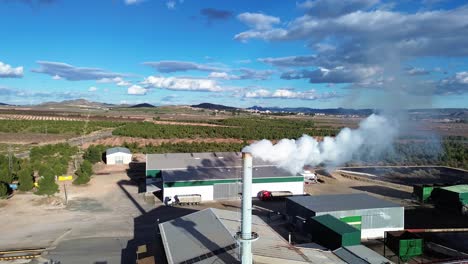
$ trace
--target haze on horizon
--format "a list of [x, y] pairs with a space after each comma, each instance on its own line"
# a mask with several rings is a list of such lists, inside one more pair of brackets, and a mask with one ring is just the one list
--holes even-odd
[[0, 0], [0, 29], [3, 36], [0, 42], [0, 103], [31, 104], [82, 98], [97, 102], [137, 104], [143, 102], [159, 105], [211, 103], [242, 107], [255, 105], [289, 107], [334, 108], [374, 108], [386, 103], [399, 101], [404, 108], [429, 108], [468, 107], [468, 5], [463, 1], [425, 0], [415, 1], [351, 0], [347, 1], [335, 0], [269, 1], [119, 0], [81, 1], [47, 0]]

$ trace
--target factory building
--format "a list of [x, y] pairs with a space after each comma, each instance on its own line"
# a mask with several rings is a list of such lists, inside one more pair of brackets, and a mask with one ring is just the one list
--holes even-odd
[[[147, 186], [151, 186], [156, 181], [162, 181], [163, 194], [164, 200], [179, 195], [197, 194], [201, 195], [202, 201], [206, 201], [224, 199], [237, 199], [241, 191], [242, 165], [242, 160], [241, 153], [231, 152], [219, 153], [184, 153], [162, 154], [148, 154], [146, 168]], [[253, 159], [253, 174], [252, 197], [255, 197], [261, 190], [276, 191], [287, 191], [297, 195], [303, 195], [304, 176], [300, 174], [294, 175], [287, 171], [259, 159]]]
[[404, 207], [366, 194], [344, 194], [342, 195], [297, 196], [295, 197], [290, 197], [286, 199], [286, 211], [288, 215], [293, 222], [306, 221], [308, 218], [328, 214], [337, 218], [360, 230], [362, 239], [378, 238], [384, 237], [385, 231], [396, 231], [404, 229]]
[[[239, 230], [240, 221], [239, 216], [240, 212], [209, 208], [176, 219], [159, 224], [159, 228], [168, 263], [241, 263], [239, 242], [234, 238]], [[297, 247], [290, 244], [259, 217], [253, 214], [252, 219], [252, 231], [258, 234], [258, 240], [252, 243], [253, 262], [258, 264], [287, 263], [304, 264], [308, 263], [327, 264], [346, 264], [341, 259], [330, 251], [311, 248]]]
[[130, 163], [132, 159], [132, 155], [129, 149], [121, 147], [113, 147], [115, 148], [110, 148], [106, 150], [106, 164], [110, 165], [119, 164], [128, 164]]

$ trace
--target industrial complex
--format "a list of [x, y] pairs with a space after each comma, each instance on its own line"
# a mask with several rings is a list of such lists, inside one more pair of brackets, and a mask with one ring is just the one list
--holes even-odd
[[[171, 199], [178, 195], [189, 195], [194, 194], [201, 195], [201, 201], [207, 201], [225, 199], [236, 199], [240, 197], [242, 170], [242, 160], [241, 153], [235, 152], [224, 152], [222, 153], [180, 153], [158, 154], [147, 154], [146, 164], [147, 190], [155, 190], [151, 188], [157, 182], [161, 182], [164, 199]], [[260, 191], [264, 190], [273, 191], [287, 191], [294, 195], [303, 195], [304, 178], [304, 174], [291, 175], [291, 173], [272, 164], [258, 159], [254, 159], [253, 176], [253, 180], [251, 192], [251, 197], [256, 197]]]
[[[230, 153], [195, 153], [151, 154], [147, 155], [146, 174], [147, 191], [158, 186], [164, 200], [175, 198], [183, 204], [192, 204], [186, 197], [198, 197], [200, 203], [221, 200], [237, 200], [242, 197], [240, 209], [232, 210], [209, 208], [161, 223], [158, 227], [164, 250], [168, 263], [346, 263], [393, 263], [385, 256], [389, 255], [405, 262], [423, 254], [424, 239], [416, 233], [405, 231], [405, 206], [363, 193], [315, 195], [304, 194], [306, 172], [292, 176], [286, 171], [260, 159], [254, 158], [248, 153]], [[465, 185], [448, 187], [431, 187], [425, 201], [432, 201], [439, 207], [449, 203], [461, 213], [465, 212], [466, 200]], [[253, 210], [252, 197], [258, 197], [262, 201], [267, 203], [272, 199], [263, 199], [265, 192], [282, 192], [290, 194], [276, 203], [280, 211], [270, 211], [267, 218], [252, 214]], [[289, 240], [274, 227], [283, 223], [289, 226]], [[371, 240], [383, 245], [383, 251], [377, 252], [367, 246]], [[414, 194], [428, 193], [427, 187], [416, 186]]]

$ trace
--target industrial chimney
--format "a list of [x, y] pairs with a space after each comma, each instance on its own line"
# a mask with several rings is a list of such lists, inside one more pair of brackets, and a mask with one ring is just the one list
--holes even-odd
[[241, 244], [241, 264], [252, 264], [252, 252], [251, 243], [259, 238], [256, 233], [252, 233], [252, 171], [253, 161], [252, 154], [248, 152], [242, 152], [243, 164], [242, 191], [241, 231], [237, 237]]

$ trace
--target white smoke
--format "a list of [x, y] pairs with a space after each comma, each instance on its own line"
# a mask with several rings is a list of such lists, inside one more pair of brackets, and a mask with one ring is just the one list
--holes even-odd
[[282, 139], [276, 145], [265, 139], [254, 143], [244, 148], [242, 152], [250, 152], [253, 156], [275, 164], [279, 167], [286, 169], [295, 175], [302, 170], [305, 165], [315, 166], [321, 164], [328, 166], [339, 166], [353, 159], [353, 157], [365, 155], [375, 156], [391, 148], [394, 141], [398, 135], [399, 128], [398, 121], [379, 115], [373, 114], [360, 122], [358, 129], [343, 128], [336, 137], [325, 137], [323, 141], [319, 142], [311, 136], [305, 135], [296, 140], [292, 139]]

